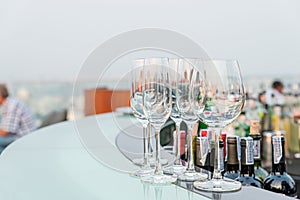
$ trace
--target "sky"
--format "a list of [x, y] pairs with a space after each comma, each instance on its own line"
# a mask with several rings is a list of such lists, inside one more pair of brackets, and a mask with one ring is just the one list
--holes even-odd
[[[300, 76], [300, 0], [251, 0], [246, 1], [234, 0], [219, 1], [215, 0], [189, 0], [185, 1], [155, 0], [118, 0], [0, 0], [0, 82], [21, 81], [73, 81], [77, 77], [82, 65], [94, 49], [114, 36], [124, 32], [147, 27], [152, 27], [171, 30], [187, 36], [204, 48], [210, 57], [218, 58], [238, 59], [244, 76], [262, 76], [267, 75], [281, 77], [285, 75]], [[115, 73], [118, 73], [117, 67]]]

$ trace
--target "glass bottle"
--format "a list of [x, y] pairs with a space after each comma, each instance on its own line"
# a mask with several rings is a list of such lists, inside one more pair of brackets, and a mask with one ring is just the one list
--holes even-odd
[[196, 166], [197, 166], [206, 170], [209, 170], [209, 155], [210, 157], [209, 150], [209, 145], [210, 145], [207, 137], [205, 136], [200, 136], [202, 137], [197, 137], [196, 146], [196, 160], [195, 162]]
[[253, 139], [254, 153], [253, 151], [254, 165], [254, 172], [256, 176], [257, 177], [261, 179], [262, 182], [268, 175], [268, 172], [264, 169], [261, 166], [261, 136], [259, 132], [259, 121], [255, 120], [252, 120], [250, 123], [250, 137], [254, 138]]
[[224, 146], [223, 144], [223, 155], [225, 159], [226, 157], [226, 152], [227, 154], [226, 149], [227, 149], [226, 144], [226, 140], [227, 136], [226, 132], [222, 132], [221, 134], [221, 138], [223, 142]]
[[[215, 158], [216, 160], [215, 153], [215, 141], [211, 140], [210, 143], [210, 150], [207, 156], [207, 159], [209, 159], [207, 164], [209, 165], [208, 169], [206, 169], [210, 172], [208, 177], [211, 179], [213, 174], [214, 168]], [[219, 143], [219, 162], [221, 174], [224, 170], [224, 143], [220, 138]]]
[[263, 187], [263, 185], [260, 179], [256, 177], [255, 178], [254, 169], [253, 149], [253, 139], [250, 137], [242, 137], [241, 140], [241, 166], [240, 175], [236, 180], [242, 183], [243, 186], [253, 186], [261, 188]]
[[272, 127], [271, 118], [270, 120], [272, 113], [270, 106], [267, 104], [265, 104], [264, 107], [264, 113], [261, 124], [262, 126], [262, 132], [271, 131], [272, 131]]
[[206, 124], [199, 120], [198, 131], [199, 134], [201, 131], [202, 130], [206, 130], [208, 127]]
[[297, 190], [295, 182], [286, 172], [285, 153], [284, 149], [285, 143], [284, 137], [282, 136], [272, 136], [272, 169], [270, 174], [264, 181], [264, 189], [278, 193], [282, 193], [288, 196], [296, 197], [296, 194]]
[[227, 137], [227, 156], [226, 171], [224, 175], [224, 177], [226, 177], [234, 180], [234, 179], [238, 178], [240, 174], [239, 167], [238, 145], [239, 137], [234, 135], [231, 135]]
[[210, 129], [202, 129], [200, 132], [200, 136], [203, 137], [207, 137], [208, 145], [208, 150], [205, 162], [204, 167], [201, 168], [203, 168], [210, 172], [209, 177], [212, 175], [214, 165], [213, 167], [213, 165], [214, 153], [211, 152], [214, 152], [214, 141], [212, 139], [212, 133]]

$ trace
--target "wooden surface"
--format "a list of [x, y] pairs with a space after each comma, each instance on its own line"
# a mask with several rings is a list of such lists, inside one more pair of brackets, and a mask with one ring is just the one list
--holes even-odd
[[85, 98], [85, 114], [86, 116], [110, 112], [115, 111], [115, 109], [119, 107], [130, 106], [130, 91], [128, 90], [115, 90], [105, 89], [99, 88], [101, 89], [91, 89], [85, 90], [84, 94]]

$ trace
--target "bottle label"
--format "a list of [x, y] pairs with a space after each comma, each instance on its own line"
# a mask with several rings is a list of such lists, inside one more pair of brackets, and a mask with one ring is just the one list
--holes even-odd
[[246, 165], [250, 165], [254, 164], [253, 153], [253, 142], [251, 140], [247, 140], [246, 143], [245, 156], [246, 160], [245, 160], [246, 162], [245, 163]]
[[237, 151], [238, 157], [238, 161], [241, 161], [241, 148], [240, 139], [238, 136], [237, 141]]
[[209, 149], [209, 145], [208, 138], [206, 137], [199, 137], [196, 139], [198, 139], [200, 143], [199, 148], [199, 154], [198, 156], [200, 160], [200, 163], [203, 167], [205, 164], [205, 163]]
[[283, 154], [282, 150], [281, 137], [279, 136], [273, 136], [272, 138], [273, 148], [273, 152], [274, 164], [279, 164], [280, 161], [282, 157], [282, 152]]
[[213, 138], [212, 134], [212, 130], [208, 129], [208, 135], [207, 133], [208, 142], [212, 141], [212, 136]]
[[260, 151], [261, 150], [260, 147], [260, 140], [254, 140], [253, 143], [253, 158], [256, 159], [260, 159], [261, 158]]
[[224, 171], [224, 150], [225, 149], [221, 148], [219, 150], [219, 161], [220, 171]]

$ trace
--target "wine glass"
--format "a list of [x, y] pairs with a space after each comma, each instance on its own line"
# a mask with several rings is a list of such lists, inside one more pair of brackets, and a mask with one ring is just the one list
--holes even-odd
[[143, 129], [143, 145], [144, 147], [143, 158], [135, 159], [132, 161], [135, 163], [139, 163], [142, 167], [138, 170], [132, 173], [133, 176], [141, 177], [142, 176], [148, 175], [153, 173], [154, 171], [150, 166], [148, 150], [149, 150], [148, 145], [148, 140], [147, 142], [149, 132], [147, 131], [149, 122], [148, 121], [144, 114], [143, 107], [143, 96], [142, 89], [143, 73], [144, 59], [136, 59], [138, 60], [134, 60], [133, 67], [131, 74], [130, 100], [130, 105], [132, 109], [134, 115], [142, 125]]
[[153, 176], [146, 176], [141, 179], [144, 183], [163, 185], [170, 184], [176, 181], [175, 177], [164, 175], [163, 172], [160, 159], [160, 136], [159, 134], [162, 127], [165, 123], [169, 117], [171, 113], [172, 101], [170, 84], [169, 63], [167, 58], [150, 58], [145, 60], [145, 64], [143, 68], [143, 83], [142, 87], [143, 95], [143, 109], [146, 117], [151, 125], [155, 130], [155, 136], [156, 146], [155, 150], [156, 162], [154, 174]]
[[176, 103], [176, 94], [177, 84], [176, 79], [177, 75], [178, 59], [174, 58], [173, 59], [169, 59], [170, 72], [170, 76], [172, 81], [171, 85], [172, 91], [172, 107], [171, 114], [170, 118], [175, 122], [176, 130], [175, 129], [174, 145], [174, 149], [175, 149], [174, 153], [175, 157], [174, 161], [172, 165], [164, 169], [164, 173], [169, 174], [178, 174], [176, 175], [183, 173], [186, 169], [186, 167], [182, 165], [181, 159], [180, 156], [180, 142], [181, 144], [180, 136], [181, 138], [180, 131], [180, 125], [182, 121], [182, 119]]
[[[203, 61], [201, 65], [205, 75], [207, 95], [206, 96], [206, 105], [204, 111], [196, 105], [193, 105], [194, 112], [199, 118], [202, 121], [215, 131], [215, 149], [214, 168], [213, 177], [211, 180], [203, 181], [196, 181], [193, 186], [199, 190], [217, 192], [222, 192], [235, 191], [241, 189], [241, 183], [236, 181], [222, 179], [221, 170], [222, 163], [220, 163], [219, 150], [219, 143], [221, 130], [239, 116], [243, 108], [245, 100], [244, 86], [238, 62], [233, 60], [215, 60], [211, 61]], [[197, 100], [199, 93], [196, 89], [192, 89], [192, 92], [191, 99]], [[195, 86], [192, 83], [192, 88]]]
[[[193, 74], [197, 74], [198, 79], [194, 81], [203, 81], [203, 77], [201, 73], [193, 66], [197, 63], [197, 59], [179, 59], [178, 62], [176, 83], [177, 81], [176, 96], [176, 103], [181, 116], [182, 120], [186, 123], [188, 131], [187, 136], [187, 156], [188, 154], [187, 162], [187, 166], [186, 171], [178, 176], [178, 179], [184, 181], [189, 181], [202, 180], [207, 178], [207, 174], [201, 173], [195, 171], [194, 161], [193, 142], [193, 137], [192, 132], [194, 125], [199, 121], [198, 117], [194, 113], [192, 107], [193, 104], [191, 102], [192, 98], [190, 98], [191, 92], [192, 86], [191, 88]], [[202, 107], [204, 108], [204, 98], [202, 97], [198, 97], [202, 100], [197, 101], [198, 103], [203, 105]], [[205, 92], [204, 88], [202, 88], [203, 96]]]

